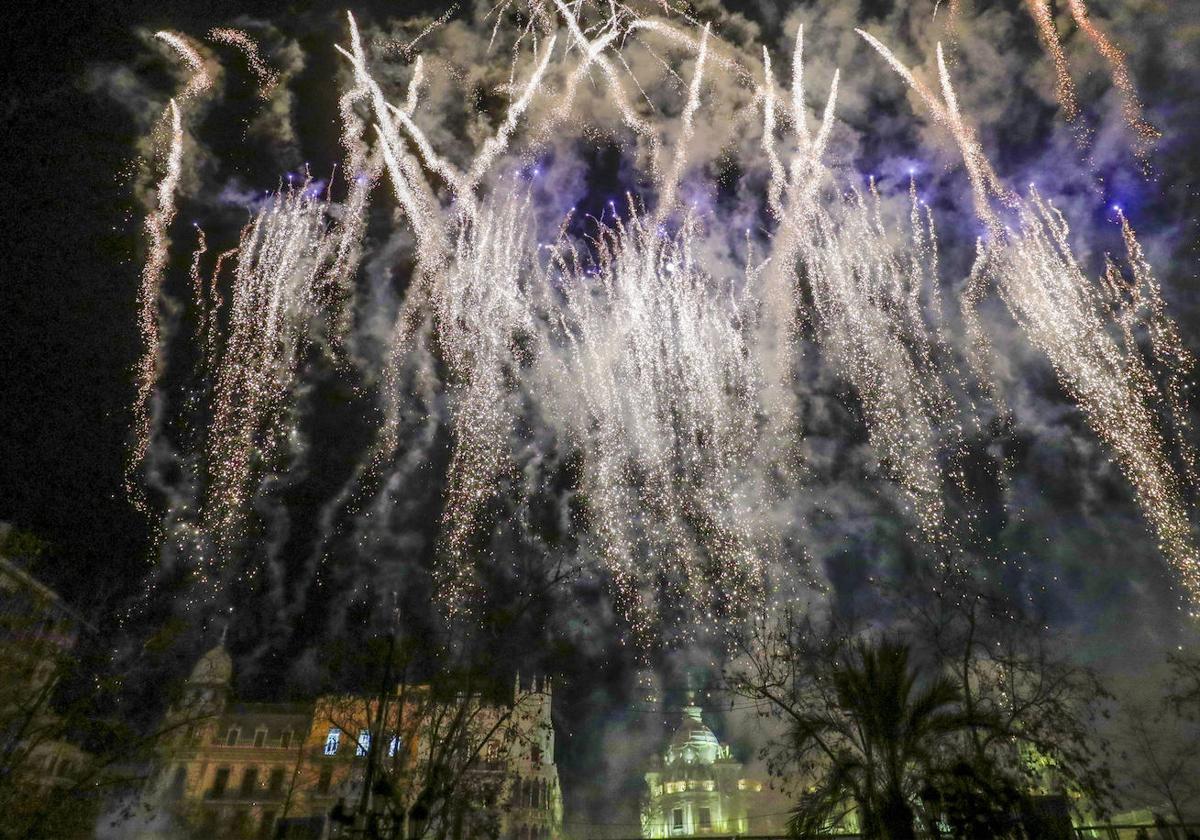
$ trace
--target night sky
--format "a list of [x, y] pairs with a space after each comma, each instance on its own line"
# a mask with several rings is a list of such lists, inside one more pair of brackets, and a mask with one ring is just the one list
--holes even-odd
[[[221, 249], [234, 244], [251, 194], [272, 189], [307, 163], [317, 179], [338, 165], [337, 83], [345, 69], [332, 44], [346, 42], [340, 9], [317, 3], [139, 2], [79, 3], [58, 11], [36, 7], [6, 12], [0, 170], [5, 258], [0, 294], [0, 516], [51, 544], [32, 569], [105, 635], [133, 639], [169, 614], [189, 616], [176, 667], [213, 638], [213, 612], [190, 614], [174, 605], [184, 591], [172, 573], [156, 572], [159, 528], [170, 494], [151, 490], [149, 513], [136, 512], [123, 485], [131, 442], [133, 369], [141, 349], [135, 307], [144, 243], [137, 157], [151, 117], [176, 87], [175, 67], [145, 36], [163, 27], [200, 39], [212, 26], [235, 25], [262, 36], [268, 64], [299, 54], [303, 64], [290, 79], [293, 139], [249, 130], [260, 104], [237, 53], [217, 50], [228, 72], [197, 133], [205, 145], [203, 161], [184, 190], [166, 293], [186, 288], [188, 220], [199, 217]], [[1103, 63], [1069, 40], [1092, 142], [1084, 155], [1055, 110], [1052, 71], [1019, 1], [966, 4], [961, 49], [981, 49], [959, 67], [959, 94], [999, 173], [1015, 186], [1033, 181], [1070, 214], [1094, 274], [1103, 250], [1120, 248], [1110, 206], [1120, 203], [1137, 229], [1189, 347], [1198, 352], [1200, 241], [1200, 9], [1185, 3], [1092, 3], [1093, 13], [1126, 48], [1148, 119], [1164, 133], [1145, 166], [1134, 157]], [[1050, 368], [1017, 340], [1001, 325], [1001, 353], [1015, 371], [1009, 394], [1015, 422], [981, 443], [971, 478], [981, 489], [981, 560], [1011, 587], [1036, 594], [1039, 605], [1076, 639], [1079, 659], [1123, 674], [1196, 636], [1178, 608], [1182, 599], [1121, 474], [1058, 386]], [[414, 626], [423, 627], [448, 451], [446, 431], [438, 428], [385, 526], [364, 541], [348, 513], [334, 513], [331, 535], [322, 541], [320, 514], [351, 476], [379, 415], [366, 383], [313, 355], [302, 422], [312, 458], [271, 491], [261, 519], [286, 511], [284, 530], [263, 526], [243, 562], [283, 569], [307, 606], [287, 619], [257, 609], [258, 587], [242, 587], [219, 606], [234, 606], [232, 641], [252, 696], [268, 675], [281, 693], [304, 691], [310, 664], [328, 640], [373, 626], [370, 603], [389, 587], [399, 587]], [[965, 178], [951, 147], [884, 64], [852, 32], [854, 25], [889, 34], [905, 59], [924, 62], [929, 44], [920, 27], [932, 10], [903, 11], [881, 2], [776, 4], [763, 0], [731, 19], [714, 1], [697, 12], [786, 56], [795, 15], [806, 22], [817, 98], [836, 63], [846, 86], [832, 153], [842, 173], [878, 174], [885, 189], [903, 191], [910, 166], [939, 218], [945, 289], [959, 288], [976, 236]], [[657, 662], [665, 712], [645, 704], [634, 686], [632, 657], [618, 641], [623, 626], [601, 582], [589, 577], [568, 590], [537, 598], [529, 614], [515, 619], [502, 648], [529, 651], [529, 668], [562, 678], [556, 714], [569, 821], [612, 821], [608, 797], [638, 791], [644, 749], [675, 716], [686, 671], [711, 661], [704, 652], [678, 651]], [[807, 550], [842, 608], [870, 605], [876, 577], [902, 578], [922, 561], [894, 495], [864, 462], [865, 435], [849, 388], [825, 372], [809, 382], [811, 432], [830, 513]], [[611, 197], [645, 184], [618, 147], [596, 142], [543, 157], [548, 171], [576, 173], [542, 192], [544, 218], [555, 219], [567, 200], [598, 215]], [[542, 554], [523, 560], [524, 536], [504, 525], [516, 510], [507, 484], [490, 513], [500, 557], [490, 584], [497, 603], [518, 596], [529, 568], [575, 554], [580, 542], [553, 499], [531, 513]], [[404, 248], [389, 239], [391, 199], [379, 198], [369, 221], [363, 272], [379, 297], [398, 296], [407, 286]], [[188, 413], [178, 395], [189, 386], [187, 342], [168, 341], [164, 382], [171, 443], [186, 461]], [[366, 3], [353, 6], [364, 27], [443, 13], [444, 4]], [[577, 466], [565, 452], [545, 456], [549, 496], [570, 486]], [[746, 193], [724, 183], [711, 196], [715, 214], [741, 212]], [[754, 739], [736, 720], [724, 732], [747, 755]], [[989, 457], [1008, 460], [1007, 508]], [[984, 311], [1005, 322], [999, 306]]]

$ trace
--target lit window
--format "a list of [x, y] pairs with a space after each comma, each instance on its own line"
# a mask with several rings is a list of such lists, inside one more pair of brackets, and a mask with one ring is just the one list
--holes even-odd
[[329, 730], [323, 751], [324, 755], [331, 756], [336, 754], [338, 750], [340, 741], [341, 733], [340, 729], [334, 727]]
[[704, 782], [704, 790], [711, 791], [715, 789], [715, 784], [713, 780], [709, 780]]
[[370, 748], [371, 734], [369, 730], [360, 730], [357, 741], [356, 750], [356, 756], [364, 756], [368, 754]]
[[401, 739], [399, 735], [393, 734], [389, 740], [388, 753], [388, 757], [394, 757], [399, 751], [401, 744]]

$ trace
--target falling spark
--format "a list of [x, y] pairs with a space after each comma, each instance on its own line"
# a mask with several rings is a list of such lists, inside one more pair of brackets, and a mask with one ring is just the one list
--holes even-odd
[[184, 37], [175, 33], [163, 30], [156, 33], [154, 37], [169, 45], [180, 57], [190, 70], [191, 74], [185, 87], [176, 98], [180, 101], [191, 99], [208, 90], [212, 84], [212, 79], [198, 50]]
[[1050, 0], [1026, 0], [1028, 10], [1035, 23], [1044, 47], [1051, 56], [1054, 66], [1057, 99], [1061, 107], [1064, 118], [1070, 121], [1076, 120], [1079, 111], [1075, 88], [1051, 10]]
[[1066, 0], [1076, 23], [1109, 65], [1114, 85], [1121, 95], [1123, 114], [1127, 124], [1137, 139], [1135, 150], [1144, 161], [1153, 144], [1160, 136], [1159, 132], [1144, 120], [1141, 105], [1124, 54], [1091, 19], [1084, 0]]
[[243, 31], [229, 28], [215, 28], [209, 31], [209, 38], [216, 42], [233, 46], [242, 52], [259, 85], [259, 94], [262, 99], [269, 99], [279, 83], [279, 75], [269, 67], [262, 58], [257, 43]]
[[[1103, 289], [1113, 283], [1092, 284], [1070, 249], [1067, 220], [1031, 186], [1027, 201], [997, 191], [993, 171], [959, 112], [939, 43], [938, 56], [944, 103], [940, 105], [925, 93], [920, 94], [933, 107], [941, 108], [963, 155], [975, 195], [977, 213], [992, 235], [981, 243], [969, 290], [968, 306], [977, 306], [987, 286], [996, 290], [1033, 345], [1045, 354], [1066, 391], [1074, 398], [1097, 436], [1109, 446], [1135, 490], [1140, 504], [1156, 534], [1161, 551], [1170, 560], [1192, 604], [1200, 603], [1200, 552], [1195, 545], [1179, 478], [1166, 455], [1166, 441], [1154, 410], [1164, 399], [1143, 372], [1131, 346], [1124, 352], [1110, 334]], [[1174, 326], [1159, 303], [1151, 303], [1151, 318], [1159, 337], [1152, 349], [1172, 375], [1165, 401], [1181, 433], [1187, 427], [1180, 375], [1190, 368], [1190, 359], [1184, 354]], [[1131, 228], [1118, 209], [1127, 248], [1140, 287], [1152, 301], [1157, 299], [1157, 288]], [[988, 202], [993, 196], [1017, 212], [1020, 224], [1015, 232], [1002, 227]], [[916, 81], [883, 46], [863, 34], [912, 85]], [[1189, 476], [1195, 469], [1195, 457], [1189, 443], [1182, 447]]]
[[164, 115], [169, 125], [169, 142], [164, 161], [164, 174], [157, 187], [155, 204], [147, 214], [144, 227], [149, 243], [146, 260], [142, 270], [138, 298], [138, 324], [142, 335], [143, 351], [136, 368], [137, 393], [134, 408], [134, 450], [130, 468], [136, 468], [142, 461], [148, 449], [151, 429], [150, 402], [157, 383], [160, 363], [160, 330], [158, 318], [159, 295], [170, 254], [168, 232], [175, 215], [175, 194], [180, 180], [183, 151], [183, 130], [181, 113], [176, 101], [172, 98]]
[[[786, 504], [808, 479], [798, 379], [805, 344], [853, 390], [869, 444], [912, 515], [915, 534], [944, 559], [958, 551], [946, 487], [965, 484], [960, 466], [969, 390], [941, 306], [937, 230], [911, 178], [906, 213], [895, 219], [874, 181], [850, 185], [828, 165], [840, 76], [835, 70], [818, 127], [809, 130], [801, 27], [792, 54], [790, 103], [776, 91], [770, 53], [762, 52], [762, 76], [706, 26], [690, 30], [613, 5], [593, 15], [584, 4], [553, 0], [504, 46], [514, 55], [504, 115], [463, 157], [447, 154], [421, 106], [427, 64], [415, 55], [402, 104], [389, 101], [393, 80], [374, 67], [354, 18], [348, 14], [350, 83], [339, 100], [347, 197], [336, 207], [305, 183], [264, 200], [233, 250], [219, 255], [205, 289], [206, 234], [200, 229], [190, 273], [216, 402], [205, 448], [207, 485], [199, 527], [177, 531], [183, 544], [214, 535], [202, 574], [214, 580], [243, 537], [254, 497], [297, 447], [301, 361], [313, 343], [343, 353], [354, 331], [356, 282], [373, 188], [386, 182], [412, 241], [413, 272], [382, 350], [378, 436], [355, 479], [363, 515], [381, 514], [413, 471], [400, 447], [414, 404], [423, 406], [417, 436], [429, 446], [446, 416], [451, 449], [434, 574], [451, 611], [470, 610], [481, 564], [491, 563], [489, 513], [516, 469], [517, 429], [529, 425], [580, 458], [576, 489], [588, 504], [580, 526], [644, 648], [652, 644], [664, 604], [715, 625], [762, 602], [797, 517]], [[1126, 473], [1162, 547], [1193, 599], [1200, 599], [1200, 568], [1168, 443], [1178, 450], [1187, 482], [1196, 478], [1185, 391], [1193, 365], [1129, 221], [1118, 212], [1131, 282], [1113, 262], [1098, 285], [1085, 275], [1071, 251], [1066, 219], [1035, 191], [1019, 197], [1001, 181], [958, 103], [940, 44], [937, 90], [921, 81], [877, 38], [859, 33], [913, 89], [961, 150], [984, 237], [960, 302], [968, 341], [967, 369], [986, 382], [990, 364], [980, 306], [996, 293]], [[611, 201], [581, 240], [567, 234], [577, 217], [568, 213], [555, 238], [539, 242], [537, 188], [511, 176], [514, 157], [529, 171], [519, 139], [543, 144], [562, 127], [589, 81], [640, 143], [655, 200]], [[678, 196], [707, 106], [705, 82], [725, 72], [761, 107], [770, 231], [745, 231], [744, 264], [733, 271], [710, 255], [731, 241], [719, 217], [692, 208]], [[146, 229], [150, 242], [138, 304], [145, 354], [139, 368], [139, 457], [146, 452], [159, 360], [157, 311], [181, 166], [183, 131], [179, 104], [166, 110], [171, 140]], [[638, 33], [695, 59], [672, 134], [622, 54]], [[180, 36], [161, 34], [193, 71], [181, 100], [210, 85], [201, 56]], [[213, 30], [213, 38], [243, 49], [256, 75], [257, 48], [235, 30]], [[1045, 3], [1027, 0], [1047, 47], [1054, 54]], [[1102, 53], [1112, 45], [1089, 33]]]

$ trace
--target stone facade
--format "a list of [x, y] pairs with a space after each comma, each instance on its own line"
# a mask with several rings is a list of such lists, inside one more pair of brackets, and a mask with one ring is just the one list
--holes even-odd
[[[385, 803], [403, 802], [412, 814], [419, 814], [422, 785], [428, 786], [427, 763], [453, 738], [455, 751], [478, 751], [458, 789], [456, 812], [443, 815], [454, 824], [453, 835], [472, 839], [492, 836], [514, 840], [558, 840], [561, 836], [562, 798], [554, 755], [550, 684], [515, 685], [512, 704], [490, 704], [470, 696], [448, 702], [431, 698], [428, 686], [400, 686], [389, 696], [325, 695], [303, 704], [240, 704], [229, 701], [233, 667], [228, 652], [220, 645], [201, 657], [187, 682], [180, 702], [167, 713], [168, 732], [144, 799], [153, 816], [138, 834], [142, 837], [321, 838], [352, 832], [354, 814], [383, 813]], [[405, 816], [404, 837], [417, 830], [414, 817]]]

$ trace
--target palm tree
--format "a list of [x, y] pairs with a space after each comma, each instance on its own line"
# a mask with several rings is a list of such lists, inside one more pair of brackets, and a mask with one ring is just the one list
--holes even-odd
[[791, 735], [800, 754], [820, 753], [825, 770], [819, 784], [804, 797], [793, 812], [788, 828], [795, 837], [811, 837], [845, 814], [849, 803], [856, 807], [860, 830], [867, 840], [911, 840], [916, 837], [913, 802], [943, 748], [969, 723], [961, 710], [961, 695], [955, 684], [942, 673], [926, 678], [910, 662], [909, 646], [886, 638], [874, 643], [855, 641], [832, 664], [830, 672], [814, 680], [812, 702], [792, 715]]

